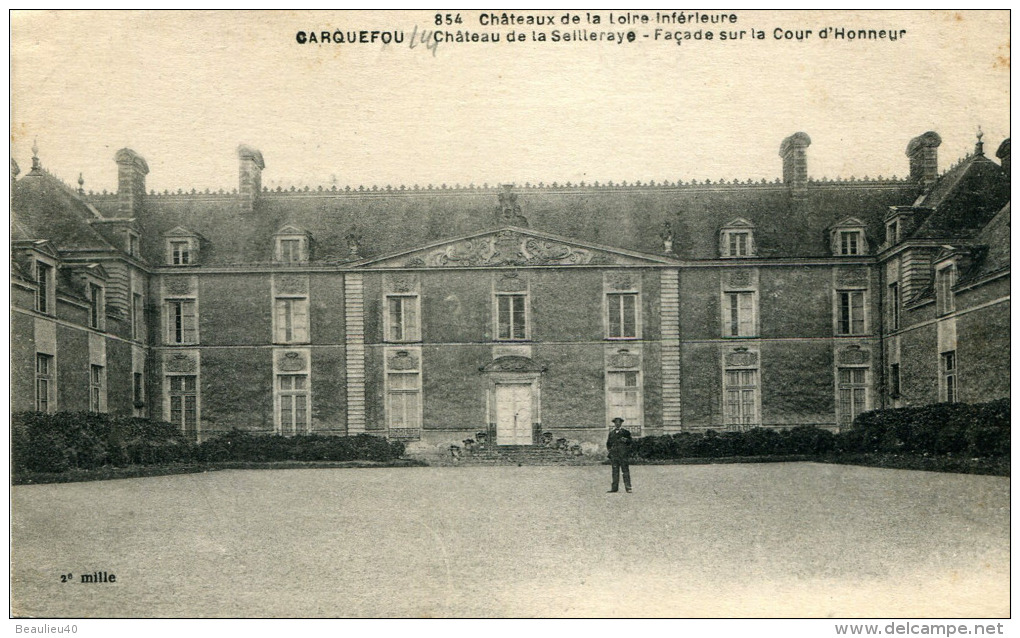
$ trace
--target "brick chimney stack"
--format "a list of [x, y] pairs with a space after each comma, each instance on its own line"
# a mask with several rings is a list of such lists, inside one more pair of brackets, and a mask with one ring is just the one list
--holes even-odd
[[933, 184], [938, 179], [938, 161], [937, 150], [942, 141], [939, 135], [932, 130], [910, 140], [906, 152], [910, 165], [910, 180], [916, 182], [924, 189]]
[[122, 148], [115, 155], [115, 160], [118, 165], [118, 217], [131, 218], [140, 214], [144, 203], [145, 191], [145, 177], [149, 171], [146, 161], [132, 149]]
[[239, 188], [238, 193], [241, 212], [252, 212], [262, 190], [261, 179], [261, 173], [265, 166], [261, 151], [244, 144], [240, 144], [237, 149], [239, 160]]
[[1010, 138], [1006, 138], [999, 146], [996, 152], [996, 157], [1000, 159], [1001, 165], [1007, 179], [1008, 181], [1010, 178], [1011, 167], [1010, 154]]
[[798, 132], [782, 140], [779, 154], [783, 161], [783, 181], [795, 192], [806, 190], [808, 178], [806, 149], [811, 143], [810, 137], [806, 133]]

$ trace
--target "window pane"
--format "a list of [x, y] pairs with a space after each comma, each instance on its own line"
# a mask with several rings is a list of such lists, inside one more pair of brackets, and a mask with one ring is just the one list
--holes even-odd
[[388, 304], [390, 316], [390, 338], [393, 340], [401, 340], [404, 338], [403, 333], [403, 314], [402, 312], [403, 306], [399, 297], [389, 297]]
[[498, 338], [503, 339], [509, 339], [511, 336], [510, 324], [511, 320], [510, 315], [510, 299], [506, 296], [497, 296], [498, 304]]
[[623, 332], [620, 336], [627, 337], [636, 337], [636, 295], [622, 295], [623, 309]]
[[404, 333], [403, 338], [406, 340], [417, 340], [419, 337], [419, 330], [417, 308], [417, 297], [404, 297], [402, 302], [404, 313]]
[[609, 330], [609, 337], [618, 337], [622, 336], [621, 316], [622, 316], [622, 295], [610, 294], [608, 297]]
[[525, 324], [525, 301], [523, 296], [516, 294], [513, 298], [513, 338], [518, 339], [524, 339], [526, 335]]

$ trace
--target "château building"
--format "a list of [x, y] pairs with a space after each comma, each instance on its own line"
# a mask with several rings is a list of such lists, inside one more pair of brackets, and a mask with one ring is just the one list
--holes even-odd
[[12, 405], [14, 410], [89, 410], [167, 419], [198, 440], [236, 428], [263, 433], [375, 434], [408, 441], [454, 442], [486, 430], [498, 444], [533, 444], [545, 434], [598, 443], [616, 415], [636, 434], [809, 425], [839, 430], [865, 410], [949, 401], [978, 402], [1009, 396], [1009, 139], [998, 146], [997, 162], [985, 155], [980, 135], [974, 153], [940, 173], [937, 134], [929, 132], [908, 141], [907, 179], [810, 179], [807, 134], [795, 133], [780, 144], [782, 177], [771, 182], [729, 181], [446, 187], [264, 189], [262, 154], [244, 144], [238, 148], [239, 184], [233, 192], [146, 191], [147, 162], [129, 148], [117, 152], [118, 192], [97, 194], [67, 186], [43, 169], [38, 156], [25, 176], [12, 161]]

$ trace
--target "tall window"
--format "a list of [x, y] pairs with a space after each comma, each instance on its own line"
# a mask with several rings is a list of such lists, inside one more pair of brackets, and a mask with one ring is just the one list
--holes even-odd
[[526, 309], [526, 296], [522, 294], [497, 294], [497, 339], [504, 340], [527, 340]]
[[895, 282], [888, 285], [889, 292], [887, 302], [888, 306], [889, 326], [890, 330], [898, 330], [900, 327], [900, 296], [898, 282]]
[[188, 265], [192, 263], [191, 246], [191, 242], [187, 240], [175, 240], [170, 241], [171, 265]]
[[861, 232], [857, 230], [845, 230], [839, 232], [840, 250], [840, 255], [858, 255], [862, 254], [862, 249]]
[[132, 318], [131, 322], [132, 334], [132, 338], [136, 340], [142, 340], [144, 337], [144, 326], [145, 324], [143, 296], [138, 293], [133, 293], [132, 298]]
[[640, 427], [642, 420], [642, 395], [639, 372], [635, 371], [609, 371], [607, 375], [608, 409], [609, 410], [608, 419], [619, 417], [624, 418], [627, 424]]
[[103, 328], [102, 322], [104, 310], [104, 292], [102, 287], [91, 282], [88, 286], [89, 291], [90, 311], [90, 327], [97, 329]]
[[837, 324], [838, 334], [845, 335], [860, 335], [865, 333], [865, 291], [838, 291], [837, 295], [838, 301], [838, 320]]
[[139, 236], [133, 233], [129, 232], [128, 235], [128, 254], [132, 256], [139, 256]]
[[419, 298], [414, 295], [406, 295], [398, 296], [394, 295], [386, 297], [387, 311], [387, 340], [397, 342], [416, 341], [420, 339], [420, 330], [418, 306]]
[[952, 288], [955, 284], [956, 274], [955, 266], [950, 265], [937, 271], [936, 275], [937, 295], [937, 301], [939, 314], [946, 314], [955, 311], [955, 300]]
[[104, 385], [104, 370], [102, 366], [96, 365], [90, 365], [90, 397], [89, 408], [90, 412], [97, 413], [103, 411]]
[[387, 414], [390, 428], [399, 429], [416, 429], [421, 427], [421, 408], [420, 404], [421, 384], [420, 372], [389, 372], [387, 380]]
[[730, 428], [742, 430], [747, 429], [759, 423], [757, 412], [758, 392], [758, 371], [754, 369], [725, 370], [725, 422]]
[[278, 298], [275, 300], [276, 330], [275, 339], [277, 343], [306, 343], [309, 338], [308, 298]]
[[889, 377], [889, 394], [892, 399], [899, 398], [901, 390], [900, 364], [890, 364]]
[[35, 265], [36, 269], [36, 280], [37, 284], [36, 303], [36, 310], [42, 313], [52, 314], [53, 310], [52, 306], [54, 301], [51, 297], [54, 287], [53, 275], [54, 269], [51, 265], [44, 263], [40, 261], [36, 261]]
[[957, 366], [956, 351], [950, 351], [941, 354], [941, 363], [943, 382], [943, 394], [942, 399], [946, 402], [954, 403], [958, 401]]
[[608, 320], [608, 339], [638, 338], [638, 293], [632, 293], [614, 294], [607, 294]]
[[886, 241], [890, 244], [894, 244], [899, 241], [899, 220], [894, 220], [887, 223], [886, 228]]
[[145, 398], [144, 374], [136, 371], [133, 375], [133, 387], [132, 395], [133, 401], [136, 411], [136, 416], [142, 416], [137, 412], [143, 409]]
[[196, 304], [195, 300], [167, 300], [166, 305], [167, 329], [167, 342], [174, 344], [192, 344], [197, 343], [197, 325]]
[[194, 439], [197, 435], [197, 408], [198, 404], [197, 381], [197, 375], [176, 375], [167, 377], [167, 385], [170, 402], [170, 422], [179, 427], [189, 438]]
[[858, 368], [842, 367], [838, 369], [839, 389], [839, 411], [840, 425], [849, 426], [857, 415], [867, 410], [867, 368]]
[[54, 367], [53, 363], [54, 357], [51, 355], [37, 353], [36, 360], [36, 410], [40, 412], [50, 412], [51, 398], [53, 393], [54, 377]]
[[279, 430], [281, 434], [288, 436], [307, 432], [309, 428], [309, 399], [308, 376], [304, 374], [283, 374], [277, 376], [279, 397], [280, 417]]
[[723, 321], [723, 336], [730, 337], [750, 337], [756, 335], [755, 322], [755, 292], [726, 292], [724, 296]]

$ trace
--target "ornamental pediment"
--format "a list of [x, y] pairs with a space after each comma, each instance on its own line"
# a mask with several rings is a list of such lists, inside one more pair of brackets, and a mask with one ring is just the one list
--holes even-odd
[[553, 235], [514, 227], [506, 227], [498, 230], [445, 241], [402, 253], [369, 260], [357, 265], [366, 268], [439, 268], [477, 267], [540, 266], [647, 265], [672, 263], [671, 260], [656, 256], [581, 243]]

